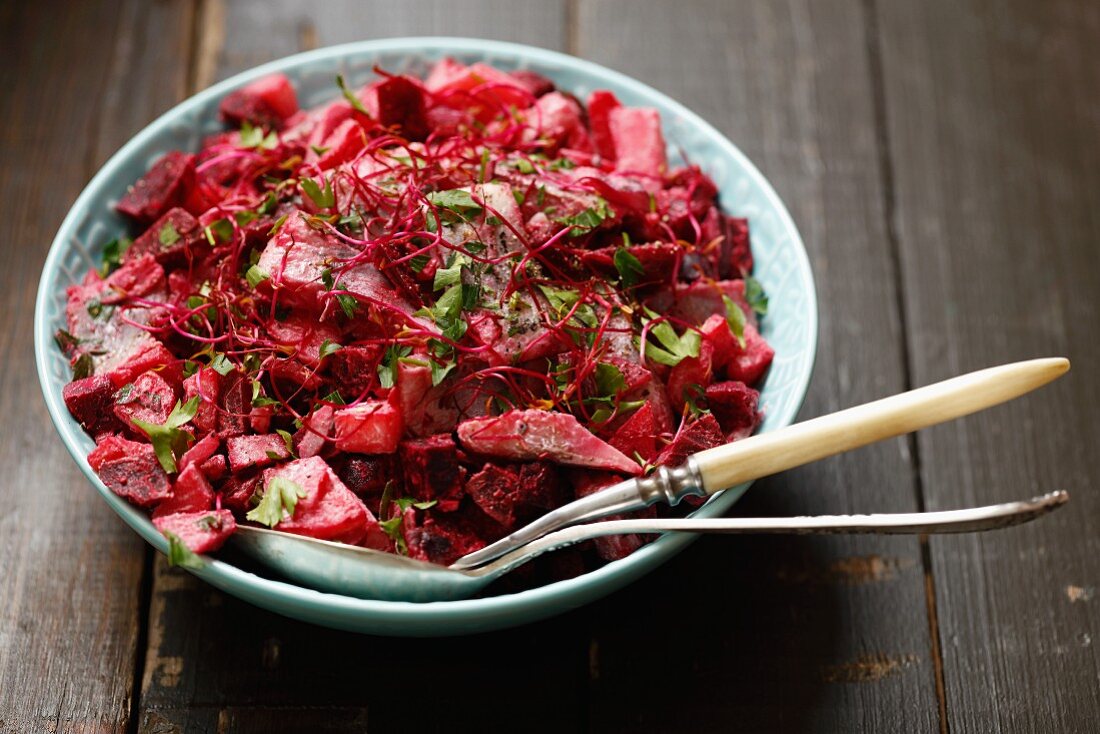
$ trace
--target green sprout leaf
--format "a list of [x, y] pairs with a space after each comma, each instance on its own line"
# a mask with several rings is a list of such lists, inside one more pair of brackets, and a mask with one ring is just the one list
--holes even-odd
[[260, 283], [270, 279], [271, 275], [257, 265], [251, 265], [246, 272], [246, 280], [251, 288], [254, 289], [258, 287]]
[[369, 117], [369, 113], [355, 94], [350, 90], [346, 84], [342, 74], [336, 75], [336, 82], [344, 97], [355, 110]]
[[136, 418], [131, 418], [132, 423], [146, 434], [164, 471], [169, 474], [177, 472], [176, 461], [187, 449], [194, 436], [180, 428], [190, 421], [197, 413], [201, 397], [196, 395], [185, 403], [177, 402], [164, 424], [159, 425], [146, 422]]
[[308, 178], [303, 178], [300, 182], [301, 188], [305, 192], [318, 208], [323, 209], [331, 209], [335, 204], [335, 198], [330, 179], [324, 177], [324, 185], [323, 189], [315, 180]]
[[730, 330], [742, 348], [745, 346], [744, 329], [746, 321], [745, 316], [739, 305], [726, 295], [722, 295], [725, 306], [727, 319]]
[[613, 257], [613, 261], [623, 286], [628, 288], [638, 283], [645, 274], [645, 270], [640, 260], [625, 247], [620, 247], [616, 251]]
[[169, 566], [193, 569], [201, 569], [205, 564], [201, 557], [196, 554], [187, 547], [180, 537], [173, 533], [166, 531], [162, 533], [169, 543], [169, 547], [167, 558]]
[[745, 277], [745, 297], [749, 305], [758, 315], [763, 316], [767, 314], [768, 310], [768, 298], [760, 282], [752, 276]]
[[158, 239], [162, 247], [169, 247], [179, 241], [181, 237], [179, 233], [173, 224], [169, 222], [162, 227], [158, 234]]
[[343, 347], [338, 343], [328, 339], [325, 339], [320, 346], [319, 355], [321, 359], [341, 350]]
[[287, 517], [293, 516], [298, 500], [306, 497], [306, 492], [297, 483], [280, 476], [274, 476], [268, 482], [263, 495], [258, 505], [246, 514], [247, 519], [272, 528]]

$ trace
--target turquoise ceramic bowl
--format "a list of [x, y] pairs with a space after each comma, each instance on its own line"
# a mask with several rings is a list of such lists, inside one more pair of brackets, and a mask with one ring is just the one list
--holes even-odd
[[[218, 102], [226, 93], [264, 75], [283, 71], [295, 84], [304, 108], [336, 97], [335, 74], [342, 73], [353, 86], [367, 82], [375, 65], [394, 71], [424, 74], [431, 62], [447, 54], [467, 63], [482, 60], [505, 69], [530, 68], [583, 98], [593, 88], [609, 88], [627, 105], [656, 107], [661, 113], [674, 162], [682, 151], [715, 178], [725, 210], [749, 218], [757, 265], [756, 274], [770, 296], [770, 309], [762, 330], [777, 352], [761, 398], [767, 415], [762, 432], [789, 425], [801, 405], [812, 372], [817, 334], [816, 300], [811, 270], [797, 229], [772, 187], [744, 155], [708, 123], [672, 99], [624, 75], [573, 57], [533, 47], [475, 39], [441, 38], [403, 38], [355, 43], [296, 55], [247, 71], [197, 94], [158, 118], [113, 156], [86, 187], [63, 222], [47, 258], [40, 281], [35, 314], [35, 348], [38, 373], [51, 418], [70, 453], [102, 497], [127, 524], [163, 553], [167, 544], [145, 515], [110, 492], [91, 470], [85, 458], [94, 444], [67, 412], [60, 394], [69, 377], [68, 364], [53, 342], [52, 334], [64, 325], [64, 290], [99, 261], [99, 247], [125, 230], [125, 222], [113, 210], [113, 204], [156, 158], [170, 149], [197, 150], [204, 135], [222, 129], [217, 117]], [[671, 558], [692, 540], [688, 535], [662, 537], [625, 559], [573, 579], [514, 594], [452, 602], [418, 603], [373, 601], [320, 592], [245, 571], [219, 559], [193, 573], [219, 589], [276, 613], [326, 626], [376, 634], [418, 636], [465, 634], [521, 624], [573, 609], [624, 586]], [[696, 512], [699, 517], [722, 515], [744, 492], [746, 485], [725, 490]]]

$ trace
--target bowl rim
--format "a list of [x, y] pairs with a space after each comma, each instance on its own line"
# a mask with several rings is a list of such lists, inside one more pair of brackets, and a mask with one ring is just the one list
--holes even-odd
[[[745, 176], [753, 181], [779, 219], [779, 228], [789, 234], [798, 270], [803, 273], [808, 305], [806, 332], [810, 347], [801, 353], [794, 384], [799, 396], [775, 417], [779, 426], [791, 424], [806, 396], [818, 347], [818, 314], [816, 288], [808, 255], [795, 223], [774, 188], [744, 153], [716, 128], [675, 99], [623, 73], [565, 53], [519, 43], [453, 36], [419, 36], [375, 39], [331, 46], [279, 58], [236, 74], [185, 99], [163, 113], [132, 137], [105, 162], [77, 197], [55, 235], [40, 276], [34, 315], [35, 358], [39, 382], [52, 422], [71, 456], [98, 492], [127, 524], [159, 551], [165, 554], [168, 542], [156, 531], [147, 515], [110, 492], [91, 469], [77, 442], [80, 429], [65, 408], [59, 392], [51, 390], [47, 355], [53, 341], [47, 314], [53, 293], [47, 289], [80, 219], [96, 192], [114, 172], [176, 120], [258, 77], [304, 65], [339, 61], [361, 53], [472, 53], [500, 56], [569, 68], [596, 80], [607, 80], [643, 97], [656, 98], [738, 164]], [[463, 631], [463, 624], [482, 630], [517, 625], [574, 608], [619, 588], [666, 562], [695, 539], [693, 535], [664, 535], [623, 559], [573, 578], [515, 593], [457, 601], [413, 602], [370, 600], [329, 593], [258, 575], [212, 557], [193, 573], [212, 585], [262, 607], [344, 629], [395, 634], [451, 634]], [[725, 490], [695, 512], [700, 516], [714, 516], [726, 511], [749, 487], [749, 483]], [[455, 630], [434, 628], [447, 621], [455, 622]], [[559, 600], [546, 611], [546, 602]]]

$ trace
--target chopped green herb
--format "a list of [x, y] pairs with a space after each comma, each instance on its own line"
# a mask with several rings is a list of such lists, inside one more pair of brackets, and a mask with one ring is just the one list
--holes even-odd
[[615, 252], [613, 259], [614, 264], [619, 274], [622, 285], [628, 288], [636, 284], [645, 274], [645, 270], [640, 260], [625, 247], [620, 247]]
[[470, 192], [463, 189], [453, 189], [429, 193], [426, 198], [435, 206], [453, 212], [463, 218], [481, 213], [483, 207], [474, 200]]
[[164, 471], [173, 474], [177, 469], [176, 460], [188, 447], [194, 437], [188, 432], [179, 429], [196, 415], [201, 397], [196, 395], [185, 403], [177, 402], [164, 424], [152, 424], [136, 418], [130, 418], [131, 422], [146, 434]]
[[393, 387], [396, 383], [398, 378], [399, 364], [399, 360], [408, 357], [412, 352], [412, 346], [395, 344], [388, 347], [384, 353], [381, 361], [377, 368], [381, 386], [385, 388]]
[[122, 257], [132, 244], [132, 240], [127, 237], [120, 237], [112, 240], [103, 246], [101, 275], [105, 276], [115, 267], [120, 265]]
[[326, 177], [324, 180], [324, 188], [311, 178], [305, 178], [300, 181], [301, 188], [319, 209], [331, 209], [335, 204], [335, 198], [330, 179]]
[[87, 353], [82, 353], [72, 365], [72, 369], [73, 381], [77, 380], [84, 379], [93, 375], [94, 371], [94, 364], [91, 355]]
[[731, 332], [738, 342], [741, 347], [745, 347], [744, 331], [745, 321], [746, 323], [745, 315], [738, 304], [726, 295], [722, 296], [726, 311], [727, 321]]
[[745, 297], [749, 305], [758, 315], [763, 316], [767, 314], [768, 310], [768, 298], [760, 282], [755, 278], [750, 275], [745, 277], [744, 281], [745, 285]]
[[222, 376], [226, 376], [235, 369], [235, 365], [229, 360], [225, 354], [218, 352], [212, 358], [209, 367]]
[[682, 336], [677, 334], [675, 330], [668, 321], [658, 321], [659, 316], [646, 307], [644, 322], [648, 327], [651, 323], [649, 334], [656, 338], [660, 346], [646, 340], [645, 351], [646, 356], [658, 363], [673, 367], [680, 363], [684, 358], [693, 358], [698, 356], [701, 343], [701, 335], [696, 329], [688, 328]]
[[276, 433], [283, 439], [287, 452], [290, 456], [295, 457], [296, 453], [294, 449], [293, 436], [289, 432], [284, 429], [276, 429]]
[[322, 343], [319, 352], [320, 359], [322, 359], [342, 349], [342, 345], [326, 338]]
[[306, 497], [306, 492], [301, 486], [294, 482], [281, 476], [274, 476], [268, 482], [263, 495], [258, 505], [246, 514], [247, 519], [273, 528], [287, 517], [293, 516], [298, 500]]
[[247, 121], [243, 121], [240, 132], [240, 147], [245, 148], [254, 148], [273, 149], [278, 146], [278, 136], [274, 131], [265, 134], [263, 128], [258, 126], [253, 126]]
[[67, 353], [76, 347], [82, 341], [65, 330], [59, 329], [54, 336], [55, 342], [61, 351]]
[[173, 533], [166, 531], [162, 533], [169, 543], [169, 547], [167, 558], [169, 566], [194, 569], [201, 569], [205, 564], [201, 558], [187, 547], [179, 536]]
[[336, 82], [344, 97], [355, 110], [365, 115], [369, 116], [368, 112], [359, 99], [347, 86], [342, 74], [336, 75]]
[[262, 282], [269, 279], [271, 275], [257, 265], [251, 265], [246, 272], [246, 279], [250, 287], [254, 289]]

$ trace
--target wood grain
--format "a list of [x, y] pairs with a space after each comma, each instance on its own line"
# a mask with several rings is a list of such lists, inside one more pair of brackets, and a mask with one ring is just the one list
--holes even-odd
[[31, 326], [37, 275], [60, 220], [99, 163], [174, 98], [172, 69], [182, 68], [180, 48], [162, 42], [154, 49], [134, 41], [144, 35], [155, 39], [178, 22], [186, 23], [187, 8], [179, 4], [38, 2], [2, 4], [0, 19], [7, 61], [0, 70], [0, 161], [0, 199], [6, 203], [0, 226], [0, 352], [7, 356], [0, 377], [0, 411], [8, 418], [0, 448], [4, 477], [0, 490], [0, 690], [0, 731], [121, 732], [128, 726], [140, 628], [144, 544], [116, 518], [87, 483], [55, 435], [41, 399], [34, 369]]
[[[736, 726], [749, 731], [934, 731], [939, 719], [920, 545], [916, 539], [706, 538], [661, 571], [597, 606], [591, 711], [593, 729], [603, 731], [670, 730], [711, 731]], [[632, 74], [681, 100], [723, 131], [756, 162], [788, 204], [805, 240], [818, 283], [821, 330], [815, 375], [803, 416], [819, 415], [904, 389], [902, 335], [893, 265], [886, 243], [885, 190], [881, 176], [863, 10], [858, 2], [718, 2], [635, 3], [581, 1], [578, 17], [580, 55]], [[735, 509], [748, 515], [916, 510], [917, 496], [906, 442], [894, 440], [760, 482]], [[659, 672], [674, 677], [675, 695], [637, 703], [638, 683]], [[641, 32], [653, 39], [640, 54], [636, 40]]]
[[1094, 2], [992, 3], [977, 2], [879, 3], [886, 115], [893, 168], [896, 236], [902, 258], [913, 378], [922, 382], [1004, 360], [1052, 354], [1070, 356], [1076, 369], [1065, 379], [1037, 394], [965, 421], [922, 433], [918, 448], [929, 508], [987, 502], [1062, 486], [1074, 494], [1069, 509], [1038, 524], [994, 534], [931, 540], [944, 649], [949, 721], [952, 731], [1095, 731], [1100, 702], [1100, 610], [1091, 593], [1100, 583], [1100, 498], [1092, 486], [1100, 472], [1100, 430], [1094, 414], [1100, 395], [1100, 221], [1096, 204], [1100, 197], [1100, 98], [1100, 68], [1095, 61], [1100, 9]]

